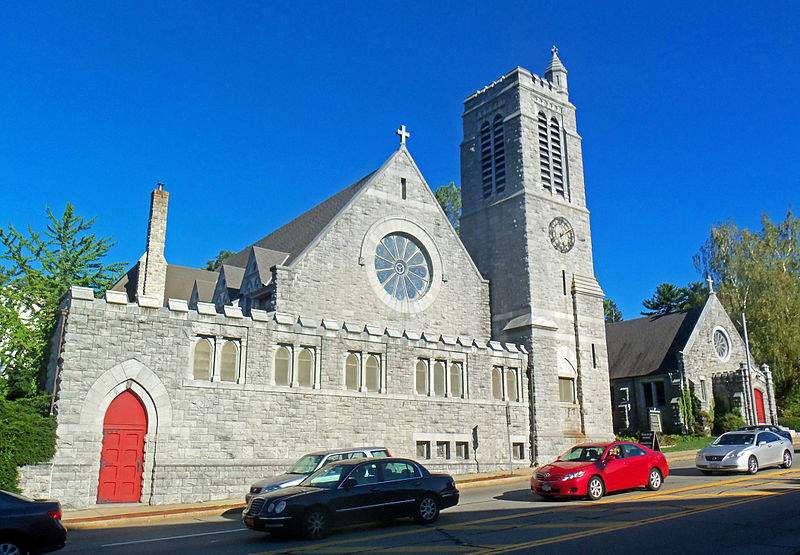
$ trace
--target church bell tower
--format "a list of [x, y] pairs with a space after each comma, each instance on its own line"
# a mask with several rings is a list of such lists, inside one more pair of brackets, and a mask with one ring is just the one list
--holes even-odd
[[532, 446], [533, 461], [544, 464], [577, 441], [613, 439], [611, 406], [602, 291], [594, 276], [589, 215], [586, 205], [580, 136], [577, 131], [574, 105], [568, 100], [567, 71], [553, 46], [552, 57], [543, 78], [519, 67], [468, 97], [464, 104], [461, 156], [462, 209], [461, 238], [490, 286], [493, 339], [524, 344], [529, 351]]

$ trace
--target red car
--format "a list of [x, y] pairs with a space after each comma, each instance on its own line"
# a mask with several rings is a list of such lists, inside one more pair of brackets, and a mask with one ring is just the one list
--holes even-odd
[[545, 498], [551, 498], [555, 496], [586, 496], [595, 501], [608, 492], [644, 486], [651, 490], [658, 490], [669, 473], [669, 467], [663, 454], [635, 443], [617, 441], [610, 443], [597, 443], [577, 445], [562, 455], [554, 462], [537, 469], [531, 479], [531, 491]]

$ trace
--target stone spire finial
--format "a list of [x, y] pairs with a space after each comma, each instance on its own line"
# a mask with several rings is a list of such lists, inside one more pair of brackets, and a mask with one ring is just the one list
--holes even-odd
[[555, 88], [562, 92], [566, 93], [567, 89], [567, 71], [557, 55], [558, 49], [554, 44], [551, 49], [552, 57], [548, 66], [545, 72], [545, 78], [552, 83]]

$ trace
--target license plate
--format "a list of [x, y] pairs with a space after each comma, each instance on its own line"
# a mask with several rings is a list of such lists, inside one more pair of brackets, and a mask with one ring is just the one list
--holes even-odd
[[720, 468], [720, 463], [716, 462], [709, 462], [709, 467], [712, 468]]
[[542, 487], [542, 491], [551, 491], [552, 488], [551, 485], [547, 484], [543, 484]]

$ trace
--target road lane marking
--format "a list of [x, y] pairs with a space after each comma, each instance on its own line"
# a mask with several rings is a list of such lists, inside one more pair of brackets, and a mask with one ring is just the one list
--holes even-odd
[[[548, 514], [594, 507], [601, 507], [608, 504], [616, 504], [668, 495], [674, 493], [680, 493], [735, 484], [800, 473], [800, 468], [775, 471], [767, 474], [739, 476], [729, 479], [668, 490], [661, 490], [622, 497], [613, 496], [604, 498], [598, 501], [577, 503], [528, 511], [524, 512], [450, 524], [433, 528], [429, 526], [420, 526], [405, 530], [384, 533], [366, 537], [336, 540], [318, 544], [300, 547], [291, 551], [309, 548], [314, 550], [347, 544], [351, 544], [415, 534], [422, 534], [436, 528], [450, 530], [471, 526]], [[262, 552], [258, 555], [275, 555], [287, 552], [285, 548]]]
[[[577, 532], [570, 534], [537, 540], [495, 548], [490, 548], [474, 552], [470, 555], [478, 555], [504, 553], [522, 550], [527, 550], [532, 548], [550, 544], [559, 543], [606, 533], [618, 530], [631, 528], [665, 521], [718, 509], [722, 509], [754, 501], [751, 497], [697, 508], [693, 508], [671, 514], [652, 517], [626, 523], [614, 524], [591, 530]], [[772, 492], [772, 497], [797, 492], [796, 488], [784, 491]]]
[[248, 531], [247, 527], [242, 529], [221, 530], [223, 531], [196, 533], [158, 538], [135, 540], [124, 542], [120, 542], [100, 545], [102, 547], [113, 547], [127, 545], [139, 544], [180, 539], [212, 535], [232, 533], [237, 532]]

